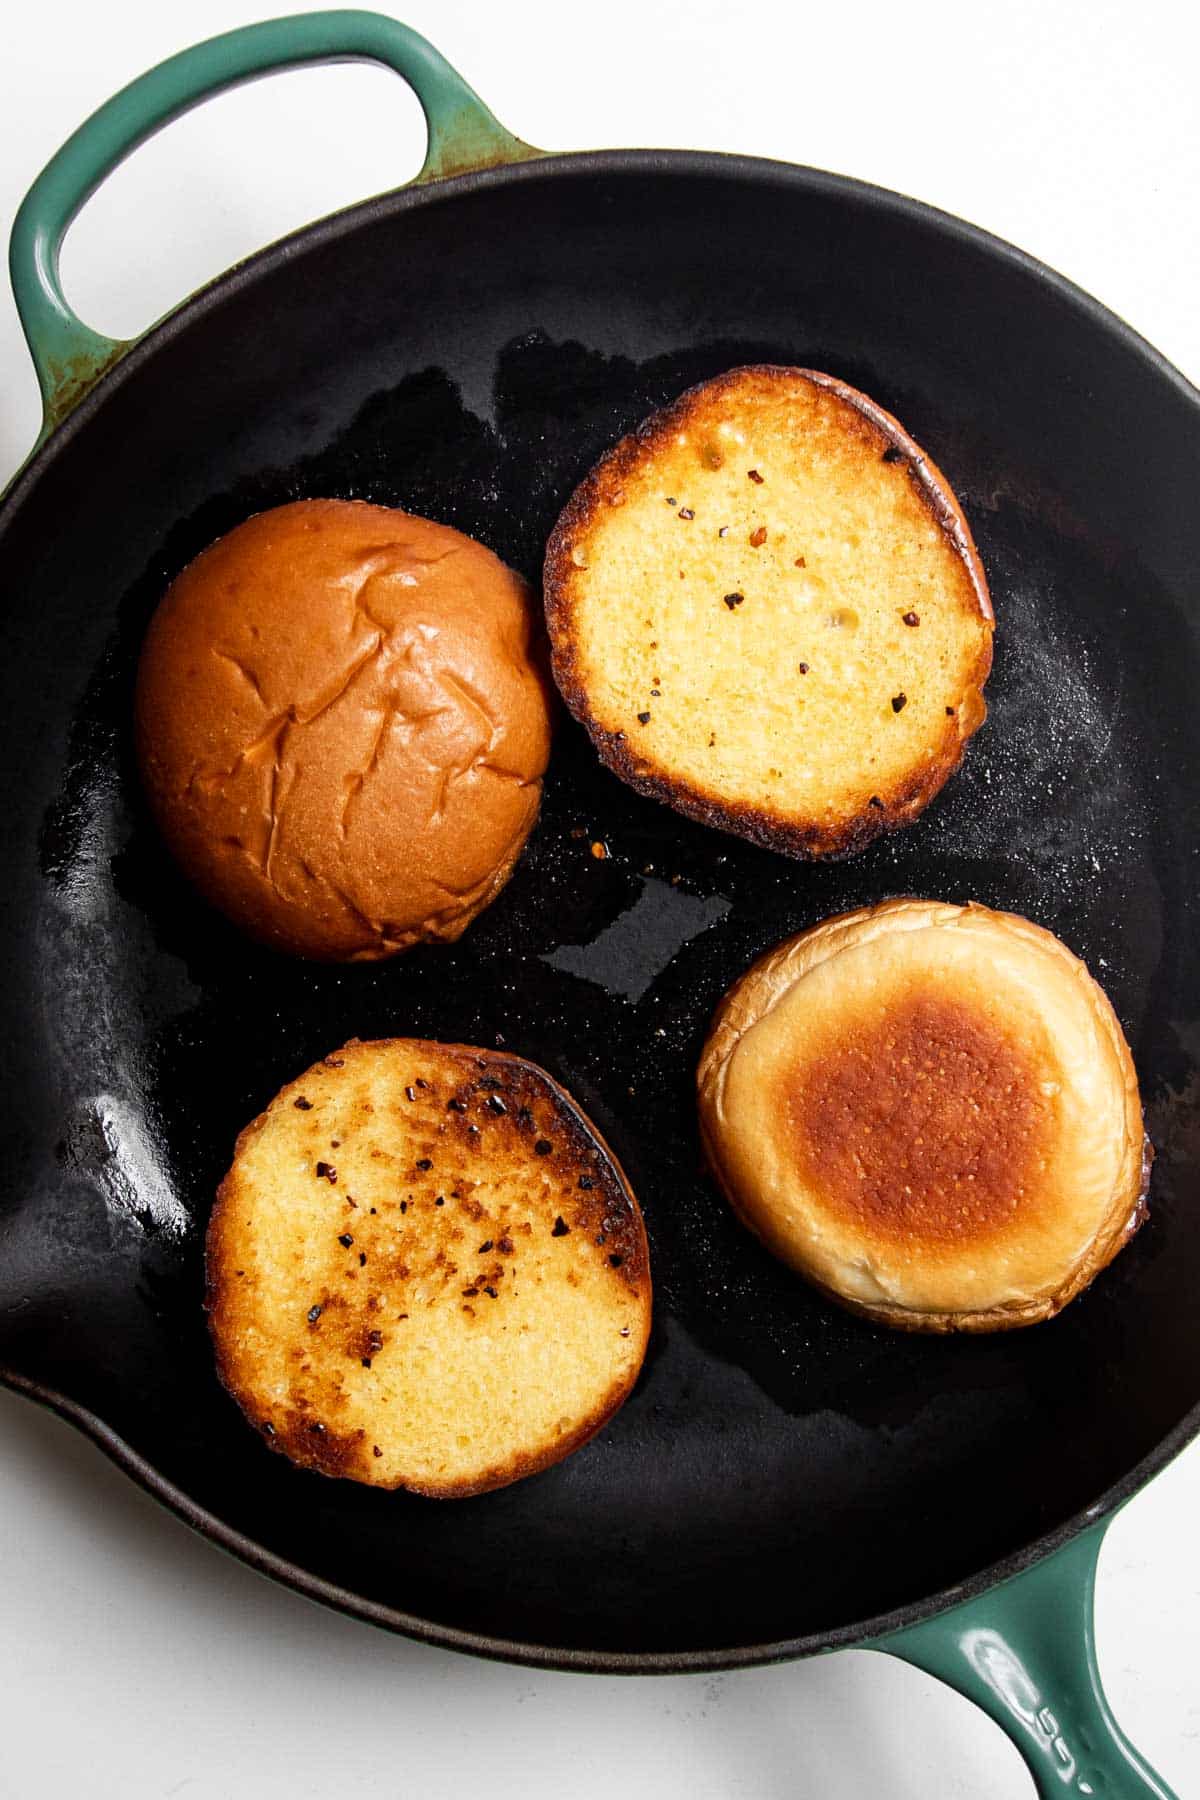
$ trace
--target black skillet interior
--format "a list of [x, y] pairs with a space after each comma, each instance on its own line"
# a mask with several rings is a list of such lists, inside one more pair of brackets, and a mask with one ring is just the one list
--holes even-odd
[[[710, 158], [615, 154], [504, 171], [369, 205], [256, 262], [191, 306], [82, 409], [8, 507], [0, 539], [4, 615], [3, 1048], [9, 1160], [0, 1210], [0, 1362], [105, 1421], [158, 1481], [294, 1568], [415, 1629], [547, 1658], [719, 1660], [811, 1645], [1013, 1557], [1130, 1479], [1200, 1401], [1197, 1067], [1200, 1019], [1196, 889], [1200, 752], [1200, 405], [1185, 385], [1109, 319], [1019, 258], [915, 207], [806, 172]], [[846, 863], [805, 867], [683, 821], [603, 773], [576, 727], [560, 729], [541, 822], [512, 884], [459, 945], [345, 971], [282, 961], [247, 944], [197, 903], [167, 865], [141, 809], [129, 752], [130, 687], [140, 636], [165, 583], [198, 549], [253, 511], [301, 495], [363, 496], [427, 513], [475, 534], [533, 579], [557, 509], [600, 451], [650, 409], [698, 378], [761, 358], [833, 370], [894, 409], [952, 478], [976, 530], [1000, 621], [989, 720], [960, 774], [917, 826]], [[236, 1133], [285, 1080], [348, 1037], [400, 1033], [504, 1045], [542, 1062], [588, 1106], [624, 1161], [646, 1208], [658, 1300], [652, 1346], [638, 1391], [598, 1441], [557, 1469], [498, 1494], [447, 1505], [322, 1480], [269, 1455], [216, 1384], [200, 1305], [202, 1228]], [[1025, 912], [1062, 935], [1107, 986], [1133, 1043], [1160, 1151], [1150, 1225], [1092, 1291], [1052, 1325], [977, 1341], [925, 1340], [876, 1330], [817, 1299], [739, 1230], [699, 1168], [690, 1081], [705, 1022], [726, 985], [764, 947], [825, 915], [905, 891]]]

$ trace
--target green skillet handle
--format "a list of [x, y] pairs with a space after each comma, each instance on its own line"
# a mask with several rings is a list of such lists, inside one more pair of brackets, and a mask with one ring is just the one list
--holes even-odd
[[982, 1706], [1008, 1733], [1027, 1762], [1044, 1800], [1093, 1795], [1102, 1800], [1174, 1800], [1174, 1796], [1123, 1735], [1107, 1704], [1097, 1668], [1093, 1626], [1095, 1569], [1104, 1527], [1100, 1523], [1015, 1578], [920, 1625], [876, 1641], [870, 1647], [901, 1658], [929, 1672]]
[[64, 297], [59, 276], [59, 252], [68, 226], [90, 195], [127, 155], [165, 125], [212, 95], [261, 76], [303, 64], [353, 60], [377, 61], [397, 71], [416, 93], [428, 125], [428, 148], [417, 182], [540, 155], [505, 130], [462, 78], [424, 38], [397, 21], [371, 12], [334, 10], [280, 18], [220, 35], [170, 58], [131, 83], [102, 106], [66, 142], [36, 179], [17, 215], [10, 242], [10, 270], [17, 307], [39, 379], [45, 410], [44, 437], [130, 345], [98, 334], [80, 321]]

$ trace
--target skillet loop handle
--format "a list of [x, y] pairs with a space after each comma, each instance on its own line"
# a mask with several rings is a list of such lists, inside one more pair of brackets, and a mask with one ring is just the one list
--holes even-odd
[[207, 98], [261, 76], [310, 63], [362, 60], [378, 62], [396, 71], [416, 93], [428, 125], [428, 149], [417, 183], [542, 155], [505, 130], [469, 86], [424, 38], [391, 18], [365, 11], [327, 11], [277, 19], [216, 36], [161, 63], [113, 96], [70, 137], [35, 180], [16, 217], [10, 243], [10, 270], [18, 311], [36, 369], [44, 403], [44, 438], [131, 345], [91, 331], [70, 309], [59, 280], [59, 256], [65, 232], [87, 199], [127, 155], [167, 124]]
[[1043, 1800], [1096, 1796], [1096, 1800], [1175, 1800], [1175, 1796], [1127, 1740], [1109, 1709], [1097, 1668], [1093, 1623], [1095, 1570], [1104, 1524], [1094, 1526], [1023, 1574], [922, 1624], [876, 1641], [871, 1647], [913, 1663], [975, 1701], [1007, 1731], [1028, 1764]]

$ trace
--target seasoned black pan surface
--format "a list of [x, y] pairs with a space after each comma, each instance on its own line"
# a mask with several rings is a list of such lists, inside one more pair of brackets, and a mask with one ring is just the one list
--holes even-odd
[[[1196, 1426], [1199, 1397], [1200, 711], [1200, 397], [1112, 317], [1014, 251], [913, 204], [813, 172], [707, 156], [613, 153], [495, 171], [372, 202], [264, 254], [190, 303], [111, 374], [30, 466], [0, 514], [0, 583], [6, 624], [0, 758], [6, 774], [0, 925], [6, 1176], [0, 1200], [0, 1359], [10, 1380], [68, 1410], [185, 1516], [275, 1574], [381, 1622], [482, 1651], [600, 1668], [677, 1668], [747, 1661], [851, 1639], [1022, 1562], [1137, 1485]], [[130, 741], [131, 685], [141, 633], [166, 583], [204, 545], [254, 511], [300, 495], [361, 496], [429, 514], [477, 536], [533, 580], [559, 506], [605, 446], [685, 385], [752, 359], [804, 364], [843, 376], [895, 412], [950, 476], [976, 532], [999, 619], [990, 717], [960, 773], [917, 825], [848, 862], [807, 867], [686, 822], [603, 772], [578, 728], [562, 723], [541, 822], [511, 885], [458, 945], [342, 970], [284, 961], [245, 942], [191, 896], [166, 862], [139, 799]], [[598, 1120], [643, 1199], [658, 1303], [651, 1351], [636, 1395], [592, 1446], [543, 1476], [471, 1502], [439, 1504], [303, 1475], [267, 1453], [217, 1384], [201, 1307], [203, 1226], [238, 1130], [285, 1081], [346, 1038], [404, 1033], [505, 1046], [552, 1070]], [[1149, 1225], [1091, 1291], [1049, 1326], [973, 1341], [896, 1336], [837, 1312], [770, 1259], [735, 1223], [700, 1169], [690, 1080], [708, 1017], [727, 984], [765, 947], [823, 916], [900, 892], [980, 901], [1025, 913], [1060, 934], [1108, 988], [1134, 1047], [1158, 1152]]]

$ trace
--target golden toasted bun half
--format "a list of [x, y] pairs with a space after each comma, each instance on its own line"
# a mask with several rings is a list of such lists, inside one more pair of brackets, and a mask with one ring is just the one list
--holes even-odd
[[249, 933], [283, 951], [324, 960], [370, 960], [389, 956], [421, 941], [455, 939], [505, 884], [536, 817], [550, 740], [550, 688], [541, 670], [533, 607], [525, 584], [482, 545], [445, 526], [382, 506], [309, 499], [254, 516], [206, 550], [174, 581], [151, 622], [143, 648], [136, 692], [136, 744], [149, 802], [171, 852], [206, 897]]
[[811, 370], [759, 365], [735, 370], [684, 393], [605, 455], [569, 501], [548, 544], [544, 590], [555, 678], [571, 711], [585, 724], [604, 762], [633, 787], [701, 821], [797, 856], [845, 855], [915, 818], [943, 786], [986, 713], [981, 693], [991, 666], [993, 618], [985, 577], [964, 516], [945, 478], [891, 415], [846, 384]]
[[837, 917], [782, 944], [754, 965], [729, 991], [714, 1019], [698, 1069], [700, 1125], [710, 1165], [736, 1213], [775, 1253], [848, 1308], [889, 1325], [924, 1331], [984, 1331], [1031, 1324], [1057, 1314], [1114, 1257], [1143, 1222], [1150, 1160], [1133, 1062], [1112, 1006], [1081, 962], [1052, 934], [1022, 918], [984, 908], [907, 899]]
[[611, 1152], [573, 1100], [544, 1071], [517, 1057], [455, 1045], [399, 1039], [348, 1045], [291, 1082], [242, 1134], [212, 1215], [207, 1238], [208, 1310], [221, 1379], [270, 1447], [322, 1474], [439, 1497], [466, 1496], [504, 1485], [556, 1463], [595, 1435], [628, 1396], [643, 1360], [652, 1313], [647, 1241], [638, 1204]]

